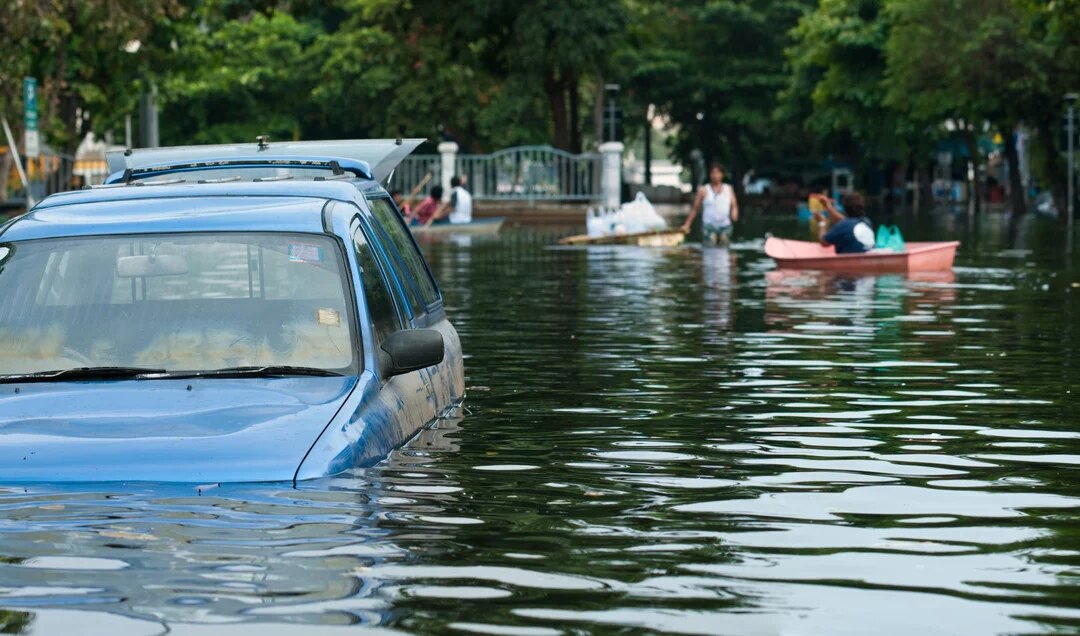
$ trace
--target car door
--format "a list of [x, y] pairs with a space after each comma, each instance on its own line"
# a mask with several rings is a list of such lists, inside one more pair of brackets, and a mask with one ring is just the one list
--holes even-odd
[[[399, 282], [395, 280], [393, 270], [377, 246], [368, 238], [371, 229], [357, 226], [352, 236], [371, 328], [371, 349], [380, 362], [374, 370], [381, 385], [379, 401], [394, 420], [399, 433], [409, 436], [422, 426], [434, 420], [440, 412], [435, 402], [428, 372], [423, 369], [389, 377], [384, 354], [380, 347], [387, 338], [399, 330], [409, 328], [407, 301], [401, 294]], [[369, 422], [369, 426], [376, 426], [383, 423]]]
[[388, 196], [367, 197], [373, 219], [372, 228], [380, 239], [380, 247], [400, 286], [401, 298], [406, 301], [411, 320], [411, 327], [439, 330], [443, 335], [445, 346], [444, 362], [427, 370], [425, 375], [429, 378], [437, 407], [440, 412], [452, 406], [464, 394], [464, 378], [460, 342], [456, 331], [446, 318], [441, 295], [423, 257]]

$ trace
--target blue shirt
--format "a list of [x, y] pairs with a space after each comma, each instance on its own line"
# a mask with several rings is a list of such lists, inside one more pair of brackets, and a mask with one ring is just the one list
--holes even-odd
[[[828, 230], [822, 238], [824, 242], [832, 244], [837, 254], [850, 253], [862, 253], [874, 248], [874, 238], [872, 225], [870, 221], [864, 217], [857, 218], [847, 218], [840, 221]], [[856, 236], [856, 229], [859, 224], [864, 224], [866, 229], [860, 229], [859, 234], [866, 235], [862, 238], [869, 237], [869, 244], [865, 243]]]

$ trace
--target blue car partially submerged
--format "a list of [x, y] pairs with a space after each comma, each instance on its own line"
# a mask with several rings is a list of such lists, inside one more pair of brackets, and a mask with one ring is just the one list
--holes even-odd
[[464, 397], [462, 353], [457, 333], [446, 317], [440, 290], [386, 191], [375, 180], [353, 174], [346, 179], [233, 180], [142, 185], [139, 181], [51, 196], [26, 215], [0, 228], [0, 483], [134, 480], [201, 483], [303, 480], [327, 476], [378, 461], [425, 426], [453, 410]]

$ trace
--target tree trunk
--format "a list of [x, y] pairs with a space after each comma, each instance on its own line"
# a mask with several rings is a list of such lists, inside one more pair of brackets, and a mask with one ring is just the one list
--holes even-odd
[[1026, 199], [1021, 178], [1019, 155], [1016, 145], [1015, 125], [1003, 128], [1007, 133], [1004, 146], [1006, 160], [1009, 173], [1009, 186], [1012, 215], [1019, 217], [1026, 213]]
[[916, 157], [912, 161], [912, 198], [911, 202], [913, 215], [918, 216], [920, 211], [921, 197], [921, 188], [922, 174], [921, 176], [922, 169]]
[[8, 178], [13, 166], [13, 157], [10, 150], [0, 157], [0, 201], [5, 201], [7, 198]]
[[571, 71], [567, 77], [567, 85], [569, 108], [569, 139], [570, 151], [576, 154], [580, 154], [582, 150], [580, 106], [580, 94], [579, 87], [580, 79], [577, 71]]
[[979, 162], [979, 149], [975, 132], [970, 127], [965, 129], [964, 138], [969, 154], [969, 159], [971, 163], [971, 179], [970, 186], [972, 210], [978, 215], [982, 209], [982, 199], [981, 172]]
[[[1067, 190], [1068, 184], [1064, 162], [1058, 150], [1059, 145], [1053, 119], [1049, 117], [1043, 116], [1036, 121], [1035, 129], [1038, 140], [1039, 155], [1042, 172], [1048, 180], [1054, 204], [1058, 212], [1059, 221], [1066, 222], [1067, 208]], [[1051, 117], [1057, 118], [1056, 114]], [[1049, 110], [1045, 112], [1056, 112]]]
[[548, 97], [551, 110], [554, 130], [553, 140], [555, 147], [570, 152], [570, 140], [566, 101], [565, 86], [565, 78], [556, 78], [552, 72], [544, 76], [544, 87]]
[[596, 96], [593, 114], [593, 123], [594, 129], [595, 145], [599, 146], [604, 141], [603, 130], [603, 113], [605, 104], [604, 97], [605, 99], [604, 80], [602, 76], [597, 76]]
[[745, 194], [742, 179], [744, 172], [745, 165], [743, 159], [747, 156], [744, 150], [742, 140], [737, 133], [729, 137], [727, 146], [731, 148], [732, 153], [728, 160], [729, 162], [727, 167], [729, 171], [728, 180], [730, 180], [738, 198], [743, 198]]
[[919, 165], [925, 172], [926, 178], [922, 181], [921, 186], [920, 198], [922, 202], [926, 203], [932, 208], [935, 204], [933, 185], [934, 183], [934, 167], [932, 162], [925, 162]]
[[[67, 77], [67, 48], [66, 43], [62, 43], [57, 47], [55, 75], [58, 100], [58, 110], [57, 115], [64, 128], [63, 137], [55, 141], [61, 151], [70, 154], [74, 154], [79, 142], [77, 115], [77, 97], [71, 90]], [[76, 16], [70, 17], [72, 24], [78, 24]]]

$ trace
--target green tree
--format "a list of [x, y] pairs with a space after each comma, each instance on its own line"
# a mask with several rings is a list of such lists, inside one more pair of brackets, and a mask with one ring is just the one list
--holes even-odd
[[1023, 20], [1021, 36], [1030, 43], [1039, 43], [1045, 48], [1040, 77], [1045, 79], [1040, 90], [1032, 92], [1025, 101], [1025, 122], [1035, 130], [1033, 157], [1036, 171], [1051, 188], [1059, 215], [1062, 220], [1067, 209], [1066, 198], [1067, 181], [1065, 165], [1059, 144], [1062, 132], [1063, 96], [1067, 92], [1080, 93], [1080, 0], [1015, 0], [1015, 4]]
[[901, 157], [925, 148], [928, 122], [907, 115], [888, 105], [886, 99], [887, 90], [883, 82], [887, 64], [885, 48], [891, 25], [890, 16], [884, 12], [884, 0], [821, 0], [818, 7], [804, 16], [792, 33], [793, 43], [787, 52], [791, 70], [778, 115], [785, 120], [799, 121], [821, 141], [823, 148], [855, 155]]
[[129, 52], [150, 34], [154, 24], [178, 9], [172, 0], [10, 0], [0, 4], [0, 41], [4, 42], [0, 59], [0, 108], [6, 113], [21, 111], [21, 77], [29, 75], [39, 78], [39, 115], [45, 141], [64, 151], [71, 152], [87, 131], [109, 123], [109, 115], [117, 111], [117, 105], [132, 102], [132, 82], [138, 71]]
[[[511, 0], [469, 0], [453, 4], [429, 0], [415, 0], [406, 4], [390, 0], [346, 0], [348, 17], [328, 41], [323, 74], [330, 81], [319, 94], [328, 104], [335, 95], [346, 94], [377, 101], [387, 114], [379, 125], [415, 131], [438, 124], [438, 133], [454, 138], [474, 149], [518, 143], [549, 141], [568, 151], [582, 150], [583, 113], [588, 111], [581, 94], [589, 79], [602, 75], [625, 24], [626, 15], [623, 0], [562, 0], [524, 4]], [[374, 78], [364, 75], [382, 68], [384, 74]], [[368, 46], [374, 39], [383, 41], [383, 46]]]
[[[1019, 122], [1035, 114], [1036, 107], [1031, 98], [1046, 92], [1046, 70], [1052, 50], [1043, 43], [1025, 36], [1024, 17], [1012, 0], [889, 0], [887, 9], [892, 26], [887, 43], [886, 103], [913, 119], [960, 122], [960, 130], [977, 170], [981, 162], [977, 138], [985, 122], [991, 123], [1005, 137], [1014, 213], [1023, 215], [1025, 206], [1017, 152], [1013, 133]], [[975, 185], [982, 182], [976, 171]], [[982, 197], [975, 196], [976, 206]]]
[[628, 69], [626, 81], [639, 105], [652, 103], [675, 124], [674, 152], [685, 161], [696, 148], [708, 159], [724, 161], [738, 177], [750, 166], [777, 161], [805, 140], [800, 131], [773, 120], [779, 91], [788, 83], [784, 50], [791, 43], [788, 34], [811, 3], [803, 0], [771, 0], [684, 2], [635, 2], [636, 23], [630, 44], [621, 57], [620, 67]]
[[320, 22], [312, 19], [300, 20], [287, 11], [270, 6], [261, 8], [226, 0], [204, 0], [190, 4], [182, 19], [160, 22], [154, 36], [154, 48], [147, 53], [146, 64], [155, 71], [146, 78], [156, 80], [160, 93], [162, 142], [166, 144], [195, 143], [220, 143], [254, 139], [255, 135], [266, 134], [279, 139], [301, 138], [318, 118], [310, 104], [318, 67], [310, 55], [313, 45], [323, 32]]

